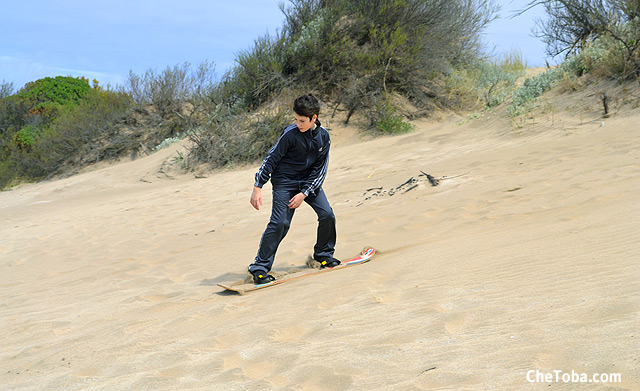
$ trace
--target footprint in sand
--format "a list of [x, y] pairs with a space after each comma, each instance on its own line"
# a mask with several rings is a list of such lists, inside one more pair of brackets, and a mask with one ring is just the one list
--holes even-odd
[[445, 330], [450, 334], [457, 334], [461, 332], [465, 328], [468, 323], [467, 319], [463, 315], [459, 314], [451, 314], [446, 318], [450, 318], [444, 321], [444, 326]]
[[185, 293], [184, 292], [178, 291], [179, 292], [175, 292], [164, 294], [152, 294], [144, 296], [140, 296], [144, 299], [148, 301], [154, 302], [158, 302], [173, 298], [181, 295]]
[[273, 361], [263, 360], [243, 366], [242, 369], [243, 374], [248, 377], [254, 379], [262, 379], [267, 378], [276, 370], [276, 365]]
[[292, 326], [275, 330], [271, 333], [270, 338], [275, 341], [282, 342], [296, 342], [302, 339], [303, 336], [307, 334], [309, 330], [303, 327], [297, 326]]
[[441, 322], [444, 323], [444, 328], [447, 333], [452, 334], [457, 334], [461, 332], [468, 324], [468, 320], [464, 315], [460, 313], [453, 312], [447, 308], [452, 306], [448, 304], [440, 305], [442, 304], [432, 304], [429, 308], [436, 311], [441, 314]]
[[85, 368], [75, 373], [74, 375], [78, 377], [90, 377], [88, 378], [102, 377], [103, 375], [103, 370], [100, 368]]
[[230, 313], [242, 313], [247, 311], [250, 310], [250, 307], [244, 305], [232, 304], [226, 304], [223, 309], [225, 312]]

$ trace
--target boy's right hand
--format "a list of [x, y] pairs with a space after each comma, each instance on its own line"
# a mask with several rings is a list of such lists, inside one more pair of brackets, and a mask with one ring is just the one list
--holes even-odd
[[257, 210], [259, 210], [262, 205], [262, 197], [261, 188], [254, 186], [251, 196], [250, 202], [253, 207]]

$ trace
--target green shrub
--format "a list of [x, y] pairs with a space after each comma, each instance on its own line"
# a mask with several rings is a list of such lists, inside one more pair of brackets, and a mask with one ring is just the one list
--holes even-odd
[[8, 97], [14, 94], [14, 88], [15, 90], [14, 83], [12, 82], [7, 82], [3, 81], [0, 85], [0, 100]]
[[185, 102], [189, 102], [194, 106], [199, 106], [214, 87], [214, 75], [215, 67], [212, 62], [204, 61], [194, 71], [188, 61], [181, 65], [176, 65], [172, 67], [168, 67], [159, 73], [151, 69], [147, 70], [143, 76], [137, 75], [130, 71], [126, 86], [122, 91], [130, 94], [136, 106], [153, 105], [163, 119], [181, 112]]
[[31, 104], [33, 112], [53, 110], [58, 107], [78, 103], [83, 96], [91, 89], [88, 80], [84, 78], [79, 78], [58, 76], [54, 78], [48, 77], [32, 82], [26, 84], [17, 94], [18, 98], [22, 99]]
[[572, 0], [557, 0], [555, 1], [533, 1], [531, 5], [536, 3], [544, 6], [547, 17], [537, 22], [537, 34], [547, 45], [547, 53], [554, 57], [563, 53], [573, 56], [582, 56], [583, 71], [594, 72], [597, 77], [632, 79], [640, 76], [640, 3], [636, 0], [604, 0], [594, 1]]
[[531, 78], [526, 79], [521, 87], [515, 90], [512, 95], [512, 104], [506, 109], [510, 116], [515, 117], [520, 115], [532, 109], [535, 103], [536, 99], [544, 93], [548, 91], [563, 77], [564, 71], [562, 68], [554, 68]]
[[516, 89], [516, 81], [525, 74], [526, 65], [519, 53], [512, 53], [504, 56], [501, 61], [490, 60], [476, 61], [459, 67], [449, 74], [445, 81], [446, 89], [448, 94], [447, 99], [456, 107], [462, 109], [477, 106], [480, 101], [485, 109], [500, 105]]
[[[55, 115], [47, 121], [42, 121], [42, 116], [31, 111], [17, 123], [15, 119], [8, 121], [0, 121], [3, 127], [0, 139], [0, 186], [7, 186], [20, 180], [36, 180], [50, 176], [68, 165], [75, 166], [89, 163], [117, 156], [122, 150], [132, 150], [133, 139], [128, 145], [116, 145], [122, 141], [118, 136], [114, 124], [125, 116], [131, 109], [132, 103], [128, 95], [98, 88], [90, 88], [79, 100], [69, 99], [67, 104], [53, 103], [56, 107]], [[0, 110], [15, 117], [35, 101], [31, 100], [24, 106], [26, 100], [39, 95], [31, 88], [31, 95], [13, 96], [0, 101]], [[35, 82], [34, 87], [48, 84]], [[47, 102], [39, 102], [40, 107], [45, 107]], [[17, 129], [19, 123], [24, 125]]]
[[270, 97], [281, 91], [288, 84], [283, 75], [283, 59], [284, 51], [283, 47], [284, 41], [279, 37], [272, 37], [268, 35], [257, 39], [251, 49], [239, 53], [236, 60], [237, 65], [227, 76], [225, 82], [227, 102], [232, 102], [231, 107], [237, 102], [242, 110], [256, 109], [268, 101]]
[[518, 69], [513, 69], [498, 63], [491, 62], [480, 65], [480, 73], [477, 86], [478, 94], [482, 96], [485, 104], [488, 108], [496, 106], [502, 103], [508, 95], [514, 89], [517, 79], [525, 74], [524, 68]]
[[[12, 138], [15, 133], [27, 125], [26, 120], [31, 117], [29, 114], [30, 106], [28, 106], [14, 95], [0, 100], [0, 149], [12, 142]], [[30, 123], [31, 125], [35, 125], [34, 123]]]
[[257, 118], [248, 114], [231, 115], [218, 122], [214, 122], [207, 126], [202, 126], [190, 135], [193, 145], [190, 150], [187, 163], [188, 167], [195, 167], [201, 164], [207, 164], [213, 167], [220, 167], [245, 162], [252, 162], [264, 158], [270, 149], [277, 141], [285, 127], [290, 124], [290, 108], [279, 107], [273, 111]]
[[496, 10], [491, 1], [463, 1], [439, 0], [427, 2], [420, 0], [358, 0], [347, 2], [340, 0], [319, 1], [315, 0], [291, 0], [289, 7], [281, 6], [286, 19], [282, 31], [275, 37], [260, 37], [251, 50], [242, 52], [233, 71], [228, 76], [227, 81], [231, 87], [228, 97], [245, 109], [256, 108], [282, 89], [292, 86], [305, 86], [345, 106], [349, 119], [355, 111], [373, 109], [378, 98], [384, 93], [399, 92], [421, 106], [433, 98], [436, 84], [432, 81], [457, 62], [477, 57], [479, 50], [479, 33], [495, 14]]
[[17, 175], [15, 166], [15, 162], [12, 160], [0, 160], [0, 190], [12, 187], [16, 184], [16, 177]]
[[617, 31], [619, 35], [615, 37], [610, 34], [603, 34], [597, 39], [586, 44], [583, 50], [572, 56], [573, 62], [581, 65], [583, 73], [591, 73], [597, 77], [626, 79], [632, 77], [640, 76], [640, 43], [640, 17], [639, 17], [622, 25]]
[[397, 109], [386, 99], [379, 101], [375, 110], [371, 112], [372, 123], [375, 128], [386, 134], [396, 134], [405, 133], [413, 130], [414, 125], [406, 121], [403, 115], [399, 113]]
[[[433, 101], [439, 99], [441, 77], [457, 64], [467, 63], [480, 57], [480, 31], [496, 16], [497, 8], [492, 0], [438, 0], [426, 2], [422, 0], [326, 0], [291, 0], [288, 5], [281, 5], [285, 20], [283, 28], [276, 35], [259, 37], [250, 49], [241, 52], [236, 59], [236, 66], [226, 74], [209, 96], [216, 106], [207, 115], [208, 122], [198, 124], [192, 139], [194, 143], [187, 160], [190, 166], [206, 163], [215, 167], [263, 158], [289, 121], [289, 107], [259, 121], [247, 113], [257, 110], [264, 111], [264, 107], [283, 93], [294, 88], [313, 92], [324, 100], [334, 103], [333, 112], [345, 111], [347, 123], [354, 113], [361, 112], [371, 118], [371, 127], [388, 134], [409, 131], [412, 127], [386, 97], [390, 94], [399, 94], [418, 107], [433, 107]], [[497, 98], [493, 91], [488, 96], [492, 105]]]
[[581, 50], [572, 54], [559, 66], [549, 70], [535, 77], [525, 80], [524, 84], [512, 93], [512, 103], [508, 108], [508, 112], [513, 118], [529, 111], [534, 107], [536, 98], [552, 88], [560, 81], [571, 89], [576, 85], [576, 79], [588, 73], [598, 78], [622, 78], [637, 77], [640, 73], [640, 23], [640, 19], [637, 15], [634, 19], [621, 24], [617, 24], [609, 30], [605, 29], [596, 34], [592, 39], [581, 41]]
[[[154, 148], [166, 140], [180, 137], [209, 122], [209, 117], [222, 105], [222, 82], [216, 84], [215, 77], [215, 67], [212, 62], [204, 61], [195, 69], [188, 63], [167, 68], [159, 73], [150, 69], [144, 75], [140, 76], [130, 72], [126, 87], [122, 87], [119, 91], [129, 94], [135, 104], [136, 118], [143, 117], [144, 126], [152, 131], [146, 132], [145, 141], [140, 143], [143, 147]], [[127, 140], [121, 138], [123, 148], [128, 146]]]
[[30, 151], [33, 145], [35, 144], [38, 130], [34, 125], [28, 125], [16, 133], [13, 138], [15, 145], [21, 150], [26, 151]]
[[91, 90], [79, 104], [63, 111], [41, 136], [33, 150], [38, 157], [38, 166], [43, 176], [56, 172], [66, 163], [72, 161], [90, 163], [119, 156], [119, 152], [131, 149], [133, 140], [128, 145], [124, 144], [118, 139], [114, 123], [123, 117], [132, 108], [132, 103], [127, 95], [110, 91]]
[[580, 77], [589, 72], [589, 69], [582, 55], [572, 55], [567, 58], [561, 65], [561, 66], [568, 74], [573, 75], [577, 77]]

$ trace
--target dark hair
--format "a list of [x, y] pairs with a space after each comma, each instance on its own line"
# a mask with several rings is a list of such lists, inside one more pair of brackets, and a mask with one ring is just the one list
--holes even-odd
[[312, 94], [308, 94], [298, 97], [294, 102], [293, 109], [295, 113], [301, 116], [306, 116], [312, 119], [313, 115], [318, 116], [320, 111], [320, 104], [316, 98]]

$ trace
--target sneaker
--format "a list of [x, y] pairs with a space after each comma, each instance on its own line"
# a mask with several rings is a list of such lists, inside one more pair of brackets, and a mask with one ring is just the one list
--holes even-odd
[[318, 259], [321, 265], [321, 269], [324, 268], [332, 268], [337, 266], [341, 264], [341, 262], [337, 259], [330, 257], [325, 257]]
[[260, 271], [252, 272], [254, 284], [258, 285], [265, 284], [266, 284], [275, 280], [275, 278], [271, 275]]

